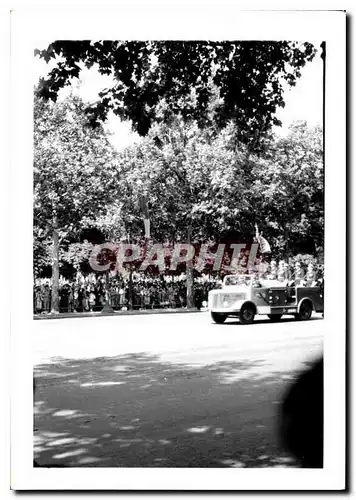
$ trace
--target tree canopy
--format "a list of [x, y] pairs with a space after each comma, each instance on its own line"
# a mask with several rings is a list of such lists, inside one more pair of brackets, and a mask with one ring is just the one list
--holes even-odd
[[[48, 61], [54, 58], [56, 65], [47, 78], [42, 78], [35, 92], [34, 121], [34, 247], [35, 273], [40, 274], [47, 263], [51, 262], [55, 310], [58, 304], [59, 262], [69, 262], [77, 270], [86, 265], [94, 243], [101, 241], [117, 241], [145, 242], [142, 207], [143, 199], [147, 201], [152, 240], [158, 242], [231, 243], [252, 242], [255, 222], [271, 245], [275, 258], [298, 253], [316, 254], [322, 250], [324, 225], [323, 142], [320, 126], [309, 130], [305, 122], [294, 123], [286, 137], [280, 138], [272, 134], [271, 127], [279, 124], [275, 114], [278, 107], [283, 105], [283, 82], [294, 86], [305, 63], [315, 56], [315, 48], [309, 43], [283, 42], [123, 42], [57, 41], [37, 54]], [[112, 86], [102, 91], [97, 102], [88, 104], [72, 94], [63, 101], [57, 99], [59, 90], [80, 75], [81, 68], [95, 66], [103, 74], [112, 75]], [[131, 123], [143, 137], [141, 141], [117, 153], [111, 145], [102, 125], [110, 110]], [[187, 300], [193, 283], [193, 270], [187, 268]], [[188, 303], [195, 303], [191, 294]]]
[[[56, 64], [47, 77], [41, 79], [38, 91], [39, 95], [47, 99], [56, 100], [59, 90], [70, 83], [72, 78], [79, 77], [82, 68], [96, 66], [101, 74], [113, 76], [113, 85], [100, 93], [98, 101], [87, 106], [86, 110], [89, 123], [95, 127], [112, 111], [123, 119], [131, 121], [134, 129], [141, 135], [146, 135], [152, 124], [158, 120], [157, 107], [164, 101], [167, 110], [160, 118], [161, 122], [173, 115], [181, 114], [185, 121], [195, 120], [201, 129], [213, 124], [222, 130], [232, 119], [239, 140], [255, 150], [273, 125], [281, 125], [275, 115], [277, 108], [284, 106], [283, 93], [283, 82], [293, 86], [301, 75], [300, 70], [307, 62], [312, 60], [316, 52], [312, 43], [249, 41], [95, 41], [56, 41], [43, 50], [36, 50], [36, 54], [47, 61], [54, 59]], [[216, 96], [215, 105], [211, 107], [212, 96]]]
[[53, 229], [53, 217], [56, 217], [58, 228], [62, 237], [77, 232], [84, 217], [98, 213], [105, 208], [118, 180], [115, 159], [115, 153], [103, 129], [99, 128], [94, 130], [86, 126], [86, 122], [83, 102], [77, 96], [70, 96], [62, 102], [52, 103], [36, 97], [34, 104], [34, 212], [35, 226], [39, 227], [46, 234]]
[[94, 129], [87, 126], [83, 103], [78, 97], [70, 96], [62, 102], [55, 103], [46, 101], [35, 95], [34, 110], [34, 234], [35, 238], [34, 255], [34, 267], [38, 272], [45, 267], [48, 260], [52, 266], [52, 310], [57, 313], [59, 301], [58, 293], [60, 260], [63, 255], [63, 246], [69, 242], [71, 238], [78, 238], [86, 217], [97, 216], [106, 209], [118, 180], [115, 168], [115, 153], [102, 127]]
[[194, 123], [187, 124], [178, 117], [173, 121], [154, 125], [142, 142], [126, 149], [118, 155], [118, 168], [121, 180], [116, 184], [115, 202], [108, 205], [106, 215], [90, 221], [90, 225], [97, 227], [110, 239], [117, 240], [128, 235], [135, 241], [144, 241], [144, 229], [139, 201], [141, 195], [147, 199], [151, 223], [151, 234], [154, 241], [187, 242], [189, 228], [192, 243], [209, 242], [213, 244], [231, 239], [234, 242], [252, 240], [256, 221], [272, 246], [275, 255], [284, 255], [287, 229], [292, 253], [299, 252], [316, 253], [323, 246], [323, 158], [322, 131], [320, 127], [308, 128], [305, 122], [296, 122], [290, 129], [287, 137], [271, 139], [263, 155], [250, 155], [245, 144], [236, 143], [233, 123], [226, 127], [213, 140]]
[[[323, 155], [322, 130], [318, 127], [311, 129], [303, 122], [293, 124], [287, 137], [270, 139], [262, 156], [250, 154], [247, 146], [237, 140], [233, 121], [212, 137], [209, 129], [201, 130], [195, 121], [186, 122], [180, 114], [166, 122], [155, 123], [142, 141], [118, 153], [113, 150], [102, 128], [94, 129], [86, 126], [85, 105], [78, 97], [70, 96], [63, 102], [51, 103], [35, 97], [34, 226], [35, 242], [34, 253], [36, 274], [51, 262], [53, 219], [56, 215], [56, 227], [59, 237], [59, 257], [62, 262], [70, 262], [77, 268], [81, 261], [86, 261], [90, 243], [97, 243], [97, 238], [91, 239], [91, 230], [99, 231], [103, 241], [117, 241], [129, 238], [133, 241], [144, 241], [144, 229], [139, 197], [144, 196], [147, 200], [151, 223], [151, 234], [154, 241], [186, 242], [189, 235], [192, 242], [220, 242], [231, 236], [235, 240], [252, 238], [256, 221], [272, 246], [274, 254], [285, 252], [285, 230], [289, 232], [288, 237], [292, 252], [317, 253], [323, 245], [324, 214], [323, 199]], [[80, 243], [84, 233], [89, 244]]]
[[291, 249], [298, 253], [312, 253], [321, 252], [324, 240], [324, 176], [323, 153], [323, 134], [320, 126], [309, 128], [306, 122], [300, 121], [292, 124], [286, 137], [279, 138], [272, 142], [266, 151], [263, 159], [259, 159], [253, 170], [255, 182], [251, 191], [251, 201], [255, 208], [256, 219], [273, 241], [275, 247], [283, 247], [285, 238], [285, 231], [288, 231], [288, 238]]

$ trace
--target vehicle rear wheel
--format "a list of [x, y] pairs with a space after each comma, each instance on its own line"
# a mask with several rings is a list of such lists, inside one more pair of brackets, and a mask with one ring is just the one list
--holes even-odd
[[227, 318], [227, 314], [220, 313], [216, 313], [212, 312], [211, 315], [212, 318], [215, 323], [219, 324], [223, 324]]
[[283, 315], [281, 314], [270, 314], [268, 315], [267, 315], [272, 322], [276, 322], [280, 321]]
[[239, 316], [240, 322], [243, 324], [249, 324], [253, 323], [255, 315], [255, 310], [253, 306], [254, 305], [247, 304], [241, 308]]
[[309, 320], [311, 317], [313, 309], [312, 304], [308, 301], [306, 301], [301, 304], [299, 312], [295, 316], [297, 320]]

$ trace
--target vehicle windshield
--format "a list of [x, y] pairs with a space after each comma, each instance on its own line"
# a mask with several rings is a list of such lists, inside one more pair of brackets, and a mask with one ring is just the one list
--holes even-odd
[[246, 286], [250, 286], [251, 282], [251, 277], [247, 276], [227, 276], [225, 280], [225, 285], [228, 286], [241, 286], [245, 285]]

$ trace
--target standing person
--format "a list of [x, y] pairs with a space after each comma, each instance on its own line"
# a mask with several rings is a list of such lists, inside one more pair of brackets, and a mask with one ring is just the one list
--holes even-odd
[[304, 270], [303, 270], [300, 262], [298, 260], [295, 264], [295, 268], [294, 272], [295, 282], [296, 286], [300, 286], [304, 284]]
[[145, 308], [148, 309], [150, 308], [151, 298], [151, 291], [149, 285], [145, 290], [144, 300]]
[[267, 278], [270, 280], [276, 280], [278, 277], [278, 271], [277, 264], [275, 260], [272, 260], [270, 266], [270, 268], [269, 273]]
[[35, 296], [35, 313], [40, 314], [41, 314], [43, 305], [42, 302], [42, 294], [41, 289], [40, 287], [36, 287]]
[[185, 285], [180, 284], [179, 297], [182, 309], [186, 307], [186, 290], [184, 286]]
[[292, 273], [289, 264], [285, 262], [284, 265], [284, 272], [285, 280], [287, 284], [287, 286], [292, 286], [290, 285], [292, 282]]
[[99, 292], [99, 303], [100, 307], [104, 307], [105, 303], [105, 291], [103, 287], [101, 286], [100, 285]]
[[125, 305], [125, 289], [123, 284], [122, 283], [119, 289], [119, 309], [121, 310]]
[[82, 290], [82, 306], [83, 312], [88, 311], [89, 309], [89, 300], [88, 293], [86, 287], [83, 287]]
[[158, 308], [159, 306], [159, 291], [157, 283], [156, 282], [153, 286], [152, 301], [152, 308]]
[[78, 285], [76, 285], [74, 292], [74, 303], [75, 311], [80, 312], [81, 310], [81, 294], [80, 289]]
[[95, 296], [95, 303], [94, 310], [97, 311], [100, 309], [100, 303], [99, 299], [100, 295], [100, 286], [98, 282], [96, 281], [94, 285], [93, 284], [93, 288]]
[[43, 291], [43, 312], [45, 313], [49, 313], [50, 311], [50, 289], [48, 284], [46, 284]]
[[313, 264], [311, 263], [308, 264], [308, 265], [306, 277], [306, 286], [315, 286], [316, 284], [316, 275]]
[[246, 252], [245, 251], [241, 251], [240, 256], [241, 254], [241, 258], [239, 259], [238, 268], [238, 274], [246, 274], [247, 272], [248, 256]]
[[318, 286], [320, 286], [323, 290], [324, 286], [324, 267], [325, 266], [321, 265], [318, 267], [317, 276], [317, 282]]
[[202, 289], [200, 283], [198, 283], [196, 289], [196, 293], [195, 297], [196, 305], [197, 309], [200, 310], [202, 306], [203, 298]]
[[[321, 287], [320, 288], [322, 298], [324, 299], [324, 266], [322, 265], [320, 266], [319, 266], [317, 278], [317, 286]], [[324, 317], [324, 311], [322, 314], [322, 317]]]
[[78, 296], [79, 302], [79, 306], [80, 312], [84, 312], [85, 310], [85, 291], [83, 286], [81, 286], [79, 290]]
[[266, 279], [267, 276], [269, 271], [269, 266], [267, 262], [263, 261], [262, 257], [258, 257], [260, 258], [256, 258], [256, 271], [260, 279]]
[[277, 276], [278, 281], [279, 281], [282, 283], [286, 282], [285, 281], [285, 263], [282, 259], [279, 263], [278, 267]]
[[68, 292], [68, 310], [69, 312], [73, 312], [74, 310], [74, 295], [73, 288], [74, 287], [70, 286]]
[[68, 303], [68, 297], [69, 293], [68, 290], [68, 286], [66, 283], [64, 286], [60, 288], [59, 293], [60, 312], [68, 312], [69, 308]]
[[134, 310], [136, 309], [137, 301], [137, 292], [136, 285], [135, 281], [133, 281], [132, 290], [132, 303], [130, 303], [130, 309]]
[[145, 307], [146, 309], [150, 309], [152, 305], [152, 285], [151, 281], [146, 281], [145, 295], [144, 297]]
[[111, 306], [112, 305], [111, 296], [111, 290], [110, 285], [108, 286], [105, 285], [104, 290], [104, 298], [105, 300], [104, 305], [107, 304]]
[[114, 286], [112, 290], [112, 304], [113, 308], [119, 309], [119, 291], [118, 286]]
[[150, 309], [154, 309], [155, 295], [155, 287], [154, 282], [151, 282], [150, 289]]
[[90, 289], [89, 298], [89, 308], [91, 312], [93, 312], [96, 302], [96, 297], [94, 292], [94, 288], [92, 288]]
[[259, 275], [263, 272], [261, 271], [262, 265], [262, 261], [261, 257], [256, 257], [255, 260], [254, 265], [252, 267], [252, 271], [257, 274]]
[[172, 283], [169, 287], [169, 291], [168, 291], [170, 307], [174, 309], [176, 306], [175, 295], [175, 291], [172, 285]]
[[162, 289], [161, 298], [161, 302], [164, 308], [167, 308], [169, 305], [169, 298], [167, 289], [166, 284], [165, 282], [162, 282]]
[[140, 309], [144, 309], [145, 305], [145, 299], [144, 301], [145, 292], [145, 288], [143, 283], [141, 281], [139, 286], [140, 288]]

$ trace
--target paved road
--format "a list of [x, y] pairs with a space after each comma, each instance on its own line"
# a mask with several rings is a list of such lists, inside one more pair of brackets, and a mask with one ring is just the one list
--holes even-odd
[[34, 359], [37, 388], [35, 395], [35, 457], [39, 465], [123, 467], [294, 467], [298, 465], [281, 446], [278, 437], [278, 409], [283, 394], [298, 372], [321, 353], [323, 348], [323, 322], [319, 315], [304, 323], [286, 319], [274, 325], [266, 319], [257, 320], [253, 325], [244, 326], [230, 319], [223, 326], [211, 323], [208, 313], [135, 316], [70, 319], [33, 322], [35, 344]]

